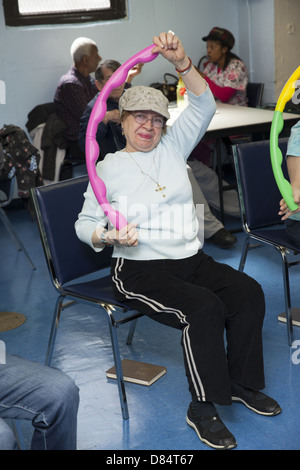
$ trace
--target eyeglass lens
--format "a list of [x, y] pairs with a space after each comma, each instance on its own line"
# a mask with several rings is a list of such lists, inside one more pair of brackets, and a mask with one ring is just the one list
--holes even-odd
[[133, 115], [137, 123], [138, 122], [140, 124], [144, 124], [148, 121], [150, 120], [151, 121], [153, 126], [157, 128], [162, 128], [164, 124], [164, 119], [159, 116], [155, 116], [151, 118], [148, 118], [145, 114], [139, 113], [135, 114], [134, 112]]

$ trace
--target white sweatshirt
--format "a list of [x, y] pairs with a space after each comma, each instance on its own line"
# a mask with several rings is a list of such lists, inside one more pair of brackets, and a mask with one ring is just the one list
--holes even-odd
[[[189, 104], [161, 139], [157, 147], [149, 152], [133, 152], [130, 156], [127, 152], [119, 151], [113, 154], [107, 154], [104, 160], [97, 164], [97, 173], [105, 183], [107, 190], [107, 198], [110, 204], [124, 215], [128, 222], [134, 222], [138, 224], [137, 229], [139, 234], [137, 247], [114, 246], [112, 256], [138, 260], [163, 259], [178, 259], [192, 256], [202, 247], [197, 237], [198, 225], [190, 182], [187, 174], [186, 161], [192, 151], [204, 134], [215, 112], [216, 106], [213, 96], [208, 87], [199, 97], [188, 91]], [[108, 220], [99, 205], [90, 183], [84, 195], [85, 201], [82, 209], [75, 224], [76, 233], [80, 240], [88, 244], [96, 251], [102, 250], [93, 246], [91, 239], [93, 233], [98, 226], [106, 227]], [[163, 191], [156, 191], [157, 186], [153, 179], [166, 189]]]

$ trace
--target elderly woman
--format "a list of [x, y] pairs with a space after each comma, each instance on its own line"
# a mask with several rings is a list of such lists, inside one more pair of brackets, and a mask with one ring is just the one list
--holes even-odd
[[[89, 185], [85, 197], [84, 205], [76, 223], [77, 236], [98, 252], [108, 245], [113, 247], [111, 275], [116, 296], [133, 308], [139, 310], [158, 322], [182, 330], [182, 343], [186, 373], [192, 399], [187, 414], [187, 422], [197, 433], [200, 439], [211, 447], [228, 449], [236, 446], [235, 438], [220, 419], [213, 404], [230, 405], [233, 401], [240, 401], [257, 413], [268, 415], [278, 414], [281, 410], [276, 401], [254, 390], [264, 388], [264, 377], [261, 333], [264, 314], [264, 297], [260, 286], [252, 279], [228, 266], [217, 263], [203, 252], [197, 235], [198, 229], [191, 189], [186, 168], [186, 160], [192, 149], [202, 137], [215, 111], [215, 103], [207, 84], [192, 65], [178, 37], [171, 32], [155, 35], [153, 53], [158, 52], [174, 65], [183, 78], [189, 99], [189, 104], [172, 127], [166, 129], [166, 121], [169, 117], [167, 100], [161, 92], [152, 88], [136, 86], [126, 91], [119, 101], [121, 121], [127, 144], [123, 150], [106, 156], [97, 166], [97, 171], [106, 184], [109, 202], [127, 217], [128, 225], [119, 231], [114, 228], [106, 229], [107, 220]], [[225, 351], [223, 335], [225, 328], [227, 333], [227, 352]]]

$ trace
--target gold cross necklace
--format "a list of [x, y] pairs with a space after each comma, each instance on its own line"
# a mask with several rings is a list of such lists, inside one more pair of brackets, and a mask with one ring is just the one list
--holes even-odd
[[166, 197], [164, 191], [166, 190], [166, 186], [162, 186], [158, 181], [158, 172], [155, 160], [156, 154], [156, 150], [153, 158], [153, 162], [155, 167], [156, 173], [156, 180], [149, 174], [144, 171], [131, 154], [127, 149], [125, 146], [125, 149], [128, 154], [134, 162], [138, 167], [143, 175], [147, 176], [155, 183], [157, 187], [155, 190], [157, 192], [161, 192], [162, 196], [165, 197]]

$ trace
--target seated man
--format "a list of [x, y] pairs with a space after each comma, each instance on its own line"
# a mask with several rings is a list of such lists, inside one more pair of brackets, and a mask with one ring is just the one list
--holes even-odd
[[93, 78], [89, 75], [96, 70], [98, 64], [101, 59], [99, 55], [97, 46], [95, 42], [88, 38], [80, 37], [73, 42], [70, 50], [73, 61], [73, 65], [67, 73], [61, 77], [56, 90], [54, 98], [56, 114], [65, 122], [67, 128], [64, 134], [68, 142], [68, 152], [71, 159], [78, 160], [83, 160], [85, 157], [78, 144], [78, 136], [80, 119], [88, 103], [97, 93], [97, 89]]

